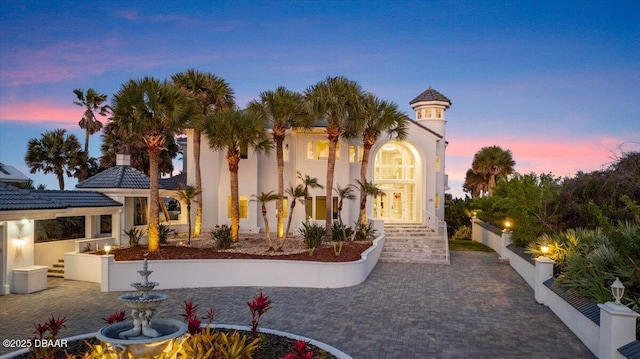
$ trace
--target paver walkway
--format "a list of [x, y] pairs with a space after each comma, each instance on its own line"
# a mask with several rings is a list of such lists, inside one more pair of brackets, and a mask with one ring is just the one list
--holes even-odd
[[[216, 310], [216, 321], [233, 324], [250, 324], [250, 315], [245, 303], [261, 290], [273, 299], [273, 309], [263, 316], [262, 326], [310, 337], [334, 346], [356, 358], [595, 358], [590, 352], [548, 308], [535, 302], [533, 292], [510, 266], [498, 264], [497, 253], [451, 252], [451, 266], [423, 264], [379, 263], [365, 283], [354, 287], [339, 289], [267, 288], [203, 288], [160, 291], [171, 296], [158, 315], [179, 318], [181, 304], [188, 299], [200, 304], [203, 314], [210, 306]], [[0, 296], [0, 338], [25, 338], [33, 336], [34, 323], [44, 322], [50, 316], [64, 316], [68, 318], [67, 329], [63, 329], [62, 336], [69, 336], [95, 331], [105, 323], [101, 319], [124, 307], [117, 299], [122, 293], [101, 293], [98, 284], [50, 279], [48, 290], [27, 295]], [[0, 348], [0, 355], [8, 352], [8, 348]], [[194, 273], [194, 275], [217, 275], [213, 273]], [[152, 274], [150, 280], [163, 282]]]

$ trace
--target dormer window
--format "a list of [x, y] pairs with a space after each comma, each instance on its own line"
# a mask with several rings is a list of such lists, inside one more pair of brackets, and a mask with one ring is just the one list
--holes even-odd
[[438, 118], [442, 118], [442, 109], [436, 109], [436, 117]]
[[418, 120], [422, 118], [422, 109], [421, 109], [417, 111], [417, 118]]
[[425, 109], [425, 118], [430, 118], [431, 116], [431, 109]]

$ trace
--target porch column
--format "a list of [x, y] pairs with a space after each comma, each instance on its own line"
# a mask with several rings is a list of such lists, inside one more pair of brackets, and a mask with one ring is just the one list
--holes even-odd
[[605, 302], [607, 303], [597, 305], [600, 309], [600, 330], [599, 353], [598, 357], [601, 359], [624, 359], [624, 356], [617, 349], [635, 340], [636, 320], [640, 315], [634, 311], [623, 305], [612, 302]]

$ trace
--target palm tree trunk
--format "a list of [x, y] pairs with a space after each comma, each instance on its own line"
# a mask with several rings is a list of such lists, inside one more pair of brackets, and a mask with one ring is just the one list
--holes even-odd
[[238, 177], [238, 173], [239, 153], [236, 155], [232, 153], [228, 153], [227, 156], [228, 165], [230, 173], [231, 201], [231, 230], [232, 242], [238, 242], [239, 220], [240, 216], [239, 209], [239, 196]]
[[87, 128], [85, 132], [85, 142], [84, 151], [86, 154], [88, 159], [88, 149], [90, 133], [89, 132], [89, 128]]
[[191, 221], [191, 206], [190, 201], [187, 205], [188, 232], [188, 245], [192, 244], [191, 243], [191, 228], [192, 230]]
[[58, 181], [59, 187], [60, 190], [64, 190], [65, 185], [64, 182], [64, 173], [62, 172], [56, 172], [56, 176]]
[[326, 187], [326, 200], [325, 207], [326, 215], [325, 232], [330, 235], [332, 224], [332, 195], [334, 174], [335, 168], [336, 154], [336, 150], [337, 144], [339, 137], [336, 138], [330, 137], [329, 153], [328, 158], [327, 168]]
[[262, 208], [263, 218], [265, 226], [266, 237], [269, 251], [273, 251], [273, 245], [270, 236], [270, 231], [269, 224], [266, 212], [266, 207], [263, 203]]
[[159, 247], [159, 170], [158, 166], [160, 158], [160, 151], [151, 149], [149, 152], [149, 168], [150, 186], [149, 209], [148, 243], [148, 251], [157, 251]]
[[[368, 167], [369, 157], [372, 146], [372, 142], [371, 144], [365, 139], [363, 146], [363, 154], [360, 173], [360, 183], [365, 184], [367, 180], [366, 175]], [[363, 218], [364, 218], [366, 223], [366, 192], [365, 194], [362, 188], [360, 190], [360, 203], [359, 223], [364, 225]], [[364, 207], [362, 206], [364, 202]]]
[[284, 195], [284, 175], [283, 142], [280, 138], [276, 142], [276, 155], [278, 170], [278, 199], [276, 200], [277, 230], [277, 238], [283, 238], [285, 234], [284, 233], [283, 201]]
[[202, 192], [201, 169], [200, 164], [201, 140], [201, 133], [200, 129], [194, 128], [193, 133], [194, 133], [193, 156], [195, 168], [195, 186], [199, 191], [196, 196], [196, 205], [195, 222], [193, 234], [195, 236], [200, 236], [201, 232], [202, 222], [202, 205], [203, 201]]
[[293, 214], [294, 209], [296, 205], [296, 198], [293, 198], [292, 203], [290, 207], [290, 210], [288, 222], [286, 230], [285, 235], [280, 242], [279, 246], [278, 251], [281, 251], [283, 247], [285, 241], [288, 237], [292, 220]]

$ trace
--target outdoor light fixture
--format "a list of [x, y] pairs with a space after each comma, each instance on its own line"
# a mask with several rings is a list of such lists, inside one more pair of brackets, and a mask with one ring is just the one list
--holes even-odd
[[111, 245], [107, 244], [104, 245], [104, 250], [107, 255], [108, 255], [111, 249]]
[[509, 220], [505, 220], [504, 224], [504, 228], [505, 227], [503, 231], [506, 232], [508, 232], [509, 231], [512, 224]]
[[475, 218], [477, 217], [477, 211], [473, 211], [472, 213], [472, 217]]
[[21, 223], [24, 224], [28, 224], [29, 222], [29, 220], [25, 218], [26, 219], [22, 219]]
[[547, 244], [548, 243], [543, 243], [540, 248], [541, 251], [543, 255], [545, 255], [549, 252], [549, 248]]
[[15, 238], [14, 241], [15, 246], [20, 249], [25, 246], [25, 241], [24, 237], [17, 237], [19, 238]]
[[620, 281], [618, 277], [616, 277], [616, 279], [612, 285], [611, 286], [611, 291], [615, 299], [615, 304], [621, 305], [621, 301], [620, 301], [624, 294], [625, 288], [621, 281]]

